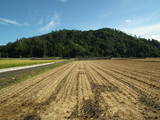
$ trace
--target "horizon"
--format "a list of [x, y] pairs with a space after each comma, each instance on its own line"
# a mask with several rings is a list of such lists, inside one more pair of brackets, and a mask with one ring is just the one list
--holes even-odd
[[142, 38], [151, 39], [155, 39], [160, 41], [160, 23], [159, 21], [160, 17], [159, 12], [160, 14], [160, 9], [159, 7], [160, 1], [156, 0], [154, 2], [151, 0], [107, 0], [109, 1], [103, 0], [98, 1], [96, 0], [80, 0], [82, 1], [74, 0], [31, 0], [16, 0], [12, 1], [6, 0], [1, 0], [0, 9], [0, 45], [7, 44], [9, 42], [13, 42], [21, 38], [25, 37], [25, 38], [42, 35], [48, 33], [52, 31], [67, 29], [68, 30], [95, 30], [105, 28], [111, 28], [119, 30], [124, 32], [130, 35], [135, 35]]
[[71, 31], [73, 30], [78, 31], [82, 31], [83, 32], [93, 30], [94, 31], [104, 29], [110, 29], [120, 31], [124, 33], [133, 37], [136, 37], [141, 39], [152, 40], [156, 40], [160, 42], [160, 40], [159, 40], [152, 38], [147, 38], [139, 36], [133, 35], [121, 30], [115, 28], [111, 28], [103, 27], [105, 28], [93, 29], [84, 30], [74, 29], [67, 29], [63, 28], [65, 29], [53, 30], [47, 33], [37, 35], [26, 37], [19, 38], [15, 40], [15, 41], [9, 41], [9, 42], [5, 44], [0, 44], [0, 45], [4, 46], [2, 45], [7, 45], [9, 43], [12, 43], [17, 41], [16, 40], [25, 39], [23, 38], [27, 39], [35, 37], [43, 36], [44, 35], [54, 32], [66, 30]]

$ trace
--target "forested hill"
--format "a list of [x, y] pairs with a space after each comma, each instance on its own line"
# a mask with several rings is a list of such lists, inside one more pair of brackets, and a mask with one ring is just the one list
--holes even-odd
[[155, 40], [149, 40], [131, 36], [118, 30], [107, 28], [102, 28], [104, 29], [94, 30], [85, 31], [71, 30], [66, 30], [54, 31], [50, 33], [43, 35], [30, 38], [23, 38], [16, 41], [17, 42], [9, 43], [4, 46], [0, 46], [0, 56], [3, 57], [48, 57], [52, 56], [67, 57], [109, 57], [107, 56], [114, 57], [160, 57], [160, 42], [159, 42]]

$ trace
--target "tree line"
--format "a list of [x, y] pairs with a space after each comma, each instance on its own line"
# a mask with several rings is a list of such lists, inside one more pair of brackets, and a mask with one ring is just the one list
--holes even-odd
[[151, 39], [147, 39], [141, 38], [134, 36], [129, 35], [121, 31], [114, 29], [106, 28], [102, 28], [104, 29], [94, 30], [83, 31], [77, 30], [65, 30], [53, 31], [47, 34], [39, 36], [37, 36], [29, 38], [23, 38], [19, 39], [14, 42], [9, 42], [8, 44], [0, 46], [0, 57], [51, 57], [55, 56], [62, 57], [67, 57], [71, 58], [76, 57], [160, 57], [160, 44], [157, 40]]

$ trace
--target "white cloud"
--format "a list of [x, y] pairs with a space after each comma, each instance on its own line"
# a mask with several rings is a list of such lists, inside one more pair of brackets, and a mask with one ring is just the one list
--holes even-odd
[[126, 22], [124, 23], [130, 24], [136, 22], [134, 20], [128, 19], [124, 21]]
[[52, 29], [52, 28], [56, 26], [54, 25], [57, 25], [57, 22], [53, 20], [51, 20], [48, 24], [41, 28], [41, 31], [48, 31]]
[[64, 2], [64, 3], [69, 1], [67, 0], [59, 0], [60, 2]]
[[48, 20], [45, 25], [40, 28], [40, 32], [48, 32], [52, 30], [54, 28], [59, 24], [60, 24], [59, 20], [59, 16], [60, 15], [56, 14]]
[[0, 18], [0, 23], [5, 24], [9, 24], [18, 25], [20, 24], [16, 21], [8, 19], [2, 18]]
[[144, 35], [152, 32], [156, 32], [160, 31], [160, 24], [155, 24], [153, 25], [143, 26], [131, 29], [128, 29], [128, 31], [134, 34]]
[[3, 24], [8, 24], [15, 25], [24, 26], [28, 26], [29, 24], [28, 23], [24, 23], [22, 24], [17, 22], [17, 21], [9, 19], [4, 18], [0, 18], [0, 23]]
[[131, 34], [134, 35], [141, 36], [139, 37], [151, 38], [155, 39], [160, 40], [160, 24], [153, 24], [151, 25], [141, 26], [133, 28], [129, 28], [125, 29], [127, 28], [121, 29], [124, 30], [126, 32]]
[[152, 38], [160, 41], [160, 33], [158, 34], [154, 34], [149, 36], [149, 38]]

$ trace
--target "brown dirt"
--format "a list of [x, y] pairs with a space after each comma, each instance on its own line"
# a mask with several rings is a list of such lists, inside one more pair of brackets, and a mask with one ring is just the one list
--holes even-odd
[[160, 118], [160, 62], [148, 62], [136, 60], [96, 60], [92, 61], [78, 61], [66, 64], [56, 68], [48, 72], [33, 78], [17, 84], [4, 88], [0, 90], [0, 120], [67, 120], [65, 119], [72, 120], [159, 120]]

